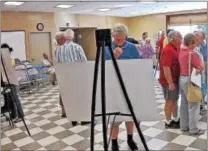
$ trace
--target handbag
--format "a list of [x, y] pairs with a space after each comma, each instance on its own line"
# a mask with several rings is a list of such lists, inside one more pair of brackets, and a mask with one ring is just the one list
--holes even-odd
[[191, 81], [191, 51], [189, 54], [188, 64], [189, 68], [189, 79], [188, 86], [187, 95], [187, 99], [189, 103], [201, 103], [202, 99], [203, 99], [202, 94], [201, 88], [195, 84]]

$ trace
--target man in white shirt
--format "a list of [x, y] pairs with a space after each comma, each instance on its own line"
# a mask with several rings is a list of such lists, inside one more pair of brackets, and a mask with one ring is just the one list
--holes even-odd
[[[10, 84], [12, 90], [11, 91], [15, 102], [14, 104], [14, 108], [12, 110], [12, 117], [15, 121], [13, 122], [18, 122], [22, 120], [20, 119], [24, 117], [24, 113], [22, 107], [18, 94], [18, 84], [19, 86], [18, 80], [15, 74], [15, 71], [12, 64], [11, 59], [10, 51], [9, 50], [10, 48], [8, 44], [2, 44], [1, 47], [1, 62], [2, 60], [1, 70], [2, 82], [4, 82], [6, 84]], [[4, 69], [5, 67], [5, 71]], [[5, 72], [6, 70], [6, 74]]]
[[[64, 45], [58, 46], [57, 45], [56, 54], [56, 58], [57, 62], [61, 63], [68, 62], [86, 62], [87, 60], [85, 53], [83, 49], [80, 45], [73, 42], [74, 36], [74, 32], [70, 29], [69, 29], [64, 32], [66, 41]], [[64, 110], [64, 105], [63, 105], [61, 97], [60, 98], [60, 103], [62, 107], [62, 110]], [[72, 125], [74, 126], [78, 124], [77, 123], [76, 121], [72, 121]], [[84, 125], [90, 123], [88, 122], [81, 122], [81, 125]], [[58, 37], [61, 38], [61, 37], [62, 36]]]

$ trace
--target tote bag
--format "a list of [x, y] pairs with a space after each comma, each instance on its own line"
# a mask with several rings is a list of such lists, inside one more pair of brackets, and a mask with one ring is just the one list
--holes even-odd
[[188, 85], [187, 98], [188, 102], [193, 103], [201, 103], [202, 99], [203, 99], [202, 94], [201, 88], [195, 84], [191, 81], [191, 51], [189, 54], [188, 64], [189, 68], [189, 81]]

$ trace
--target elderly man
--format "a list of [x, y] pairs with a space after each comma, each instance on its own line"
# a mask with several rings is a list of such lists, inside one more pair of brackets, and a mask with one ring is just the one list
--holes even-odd
[[[159, 81], [162, 86], [164, 92], [164, 96], [165, 100], [166, 100], [164, 109], [165, 113], [165, 127], [168, 128], [178, 128], [180, 127], [179, 122], [177, 115], [177, 103], [179, 96], [179, 87], [178, 85], [180, 73], [180, 67], [178, 57], [180, 46], [182, 42], [182, 37], [180, 33], [176, 31], [170, 31], [168, 35], [167, 36], [169, 42], [164, 48], [161, 55], [160, 66], [160, 76]], [[171, 121], [171, 114], [173, 115], [173, 119]]]
[[[202, 30], [200, 30], [196, 32], [195, 35], [197, 36], [199, 43], [199, 48], [198, 46], [199, 51], [201, 54], [205, 63], [205, 64], [207, 68], [207, 47], [205, 37], [205, 32]], [[207, 72], [205, 68], [202, 72], [202, 91], [204, 99], [200, 108], [201, 110], [201, 115], [208, 114], [206, 113], [205, 104], [206, 103], [205, 99], [207, 92]]]
[[[57, 61], [58, 62], [62, 63], [65, 62], [86, 62], [87, 60], [85, 53], [82, 47], [82, 46], [79, 45], [73, 42], [74, 34], [74, 33], [71, 29], [67, 29], [64, 34], [66, 41], [64, 45], [60, 46], [57, 47], [56, 55]], [[81, 122], [81, 125], [89, 124], [91, 122]], [[72, 123], [73, 126], [77, 125], [77, 123], [78, 122], [74, 121]], [[61, 41], [63, 40], [59, 39], [60, 42], [63, 42]], [[60, 37], [60, 38], [64, 35], [58, 37]], [[63, 102], [62, 105], [63, 107]], [[63, 109], [64, 111], [64, 108]]]
[[[118, 24], [113, 27], [112, 32], [113, 40], [114, 38], [112, 45], [113, 52], [116, 59], [140, 59], [140, 56], [138, 52], [137, 47], [133, 44], [125, 40], [128, 34], [128, 32], [127, 27], [121, 24]], [[126, 121], [127, 135], [128, 140], [127, 143], [131, 150], [137, 150], [138, 148], [136, 144], [133, 139], [133, 133], [134, 125], [133, 121], [128, 121], [127, 123]], [[119, 124], [121, 123], [114, 123], [116, 124], [112, 125], [112, 151], [119, 151], [119, 148], [117, 140], [118, 135], [119, 131]], [[106, 49], [106, 60], [111, 59], [111, 55], [110, 54], [109, 49]]]

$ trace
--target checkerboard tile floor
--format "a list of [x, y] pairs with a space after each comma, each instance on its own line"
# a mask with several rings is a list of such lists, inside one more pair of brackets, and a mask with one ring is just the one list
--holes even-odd
[[[73, 127], [69, 121], [65, 118], [60, 118], [60, 110], [58, 102], [59, 96], [58, 87], [47, 86], [49, 87], [42, 89], [37, 93], [30, 95], [26, 95], [21, 97], [22, 102], [26, 116], [25, 119], [31, 133], [31, 137], [28, 136], [25, 128], [22, 122], [18, 123], [13, 127], [8, 126], [8, 122], [5, 122], [4, 119], [1, 119], [2, 123], [2, 127], [1, 144], [2, 150], [90, 150], [90, 126], [80, 126]], [[141, 128], [146, 139], [148, 145], [151, 150], [207, 150], [207, 116], [199, 117], [200, 121], [198, 126], [202, 129], [206, 130], [205, 134], [199, 137], [191, 136], [178, 130], [169, 129], [167, 130], [165, 129], [163, 120], [164, 114], [163, 112], [164, 102], [162, 91], [159, 85], [155, 82], [155, 91], [156, 93], [158, 113], [161, 117], [161, 121], [147, 122], [141, 122]], [[95, 150], [103, 150], [102, 143], [102, 124], [97, 124], [95, 128]], [[119, 139], [120, 150], [128, 150], [126, 139], [126, 135], [125, 126], [123, 123], [120, 128]], [[143, 146], [137, 133], [135, 133], [135, 139], [139, 146], [140, 150], [142, 150]]]

